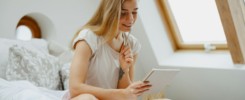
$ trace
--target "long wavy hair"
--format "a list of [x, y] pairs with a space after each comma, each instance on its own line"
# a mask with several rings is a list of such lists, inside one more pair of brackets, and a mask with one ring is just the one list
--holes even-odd
[[[72, 43], [77, 36], [78, 36], [80, 31], [84, 29], [89, 29], [95, 33], [95, 34], [99, 36], [103, 36], [105, 40], [104, 41], [105, 43], [111, 40], [116, 36], [117, 32], [119, 32], [118, 28], [119, 26], [119, 22], [121, 14], [121, 9], [122, 5], [125, 0], [101, 0], [100, 4], [92, 18], [77, 32], [72, 40]], [[76, 49], [73, 47], [72, 45], [72, 49]]]

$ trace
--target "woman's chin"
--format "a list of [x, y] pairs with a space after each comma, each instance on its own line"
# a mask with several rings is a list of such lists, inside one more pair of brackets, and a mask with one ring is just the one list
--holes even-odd
[[127, 29], [125, 29], [119, 31], [126, 32], [130, 32], [131, 30], [131, 28]]

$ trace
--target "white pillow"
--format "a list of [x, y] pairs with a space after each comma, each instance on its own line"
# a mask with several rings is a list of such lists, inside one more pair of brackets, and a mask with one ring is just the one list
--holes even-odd
[[64, 90], [70, 89], [69, 88], [69, 79], [70, 69], [71, 63], [67, 63], [65, 64], [64, 64], [61, 70], [62, 83], [63, 83]]
[[[41, 52], [49, 54], [48, 46], [48, 42], [46, 40], [42, 39], [32, 38], [31, 40], [27, 41], [21, 41], [25, 43], [25, 44], [29, 44], [38, 49], [40, 50], [38, 51], [43, 51]], [[17, 40], [20, 41], [22, 40]]]
[[66, 51], [70, 50], [69, 49], [68, 47], [63, 46], [60, 44], [54, 41], [50, 41], [48, 42], [48, 46], [49, 54], [50, 54], [57, 57], [59, 56]]
[[9, 54], [9, 48], [12, 46], [17, 44], [18, 45], [23, 45], [33, 47], [44, 53], [48, 53], [48, 49], [47, 42], [43, 39], [33, 39], [29, 41], [25, 41], [10, 39], [0, 38], [0, 65], [1, 65], [3, 66], [0, 66], [1, 71], [0, 69], [0, 71], [1, 75], [0, 73], [0, 78], [4, 78], [5, 80], [5, 76], [6, 77], [4, 73], [6, 72], [6, 66], [3, 65], [8, 64], [7, 63]]
[[67, 51], [66, 51], [58, 56], [58, 58], [62, 65], [63, 64], [70, 63], [72, 61], [74, 53], [72, 53], [74, 52], [69, 50]]
[[1, 38], [0, 41], [0, 56], [1, 54], [0, 60], [0, 64], [4, 64], [7, 63], [8, 59], [8, 55], [9, 47], [10, 47], [8, 42], [5, 42], [1, 41]]
[[41, 39], [32, 39], [28, 41], [17, 40], [11, 39], [0, 38], [0, 56], [1, 54], [0, 60], [0, 64], [6, 63], [8, 59], [9, 52], [9, 48], [12, 46], [17, 44], [18, 45], [34, 46], [32, 47], [36, 48], [42, 52], [45, 53], [49, 53], [48, 49], [48, 45], [46, 41], [47, 40]]
[[1, 55], [0, 60], [0, 78], [6, 79], [4, 78], [6, 77], [5, 74], [6, 70], [6, 66], [8, 59], [8, 53], [9, 49], [8, 51], [9, 47], [8, 43], [4, 42], [1, 41], [1, 38], [0, 40], [0, 57]]
[[59, 74], [60, 66], [61, 66], [57, 58], [54, 57], [45, 53], [40, 52], [38, 49], [32, 47], [15, 45], [11, 47], [10, 48], [9, 55], [9, 59], [6, 71], [6, 79], [9, 80], [27, 80], [36, 85], [36, 86], [45, 87], [51, 89], [60, 89], [60, 78]]
[[5, 76], [6, 70], [7, 65], [6, 67], [7, 64], [5, 62], [4, 64], [0, 64], [0, 78], [5, 79], [6, 79], [6, 74]]

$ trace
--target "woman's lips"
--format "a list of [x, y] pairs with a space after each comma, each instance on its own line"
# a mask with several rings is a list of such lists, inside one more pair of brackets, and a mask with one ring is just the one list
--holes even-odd
[[122, 25], [128, 28], [131, 28], [131, 25], [127, 25], [124, 24]]

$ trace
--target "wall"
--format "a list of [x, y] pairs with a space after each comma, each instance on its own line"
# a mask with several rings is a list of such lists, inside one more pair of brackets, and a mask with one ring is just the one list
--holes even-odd
[[[66, 0], [25, 0], [18, 1], [12, 0], [1, 0], [0, 3], [0, 10], [1, 14], [0, 19], [0, 37], [11, 38], [15, 38], [15, 29], [18, 22], [24, 15], [30, 15], [35, 17], [34, 19], [38, 20], [42, 29], [41, 29], [43, 33], [42, 33], [45, 39], [50, 40], [54, 40], [61, 43], [65, 45], [69, 44], [73, 36], [80, 27], [91, 17], [97, 6], [99, 2], [96, 0], [74, 0], [70, 1]], [[48, 27], [46, 26], [51, 26], [52, 28]], [[47, 23], [42, 23], [44, 21]]]
[[173, 100], [244, 100], [245, 98], [244, 94], [245, 92], [245, 88], [244, 83], [245, 85], [245, 81], [244, 74], [245, 76], [244, 70], [219, 69], [205, 68], [187, 68], [173, 67], [169, 66], [164, 68], [180, 68], [181, 72], [177, 74], [177, 75], [170, 86], [165, 89], [167, 97], [172, 99]]
[[[160, 17], [157, 7], [155, 3], [156, 0], [140, 0], [140, 11], [139, 13], [142, 25], [142, 27], [134, 30], [142, 31], [136, 34], [139, 39], [144, 46], [143, 46], [140, 59], [141, 64], [144, 68], [146, 72], [151, 68], [157, 65], [159, 69], [160, 68], [174, 68], [181, 69], [181, 72], [177, 74], [177, 75], [169, 86], [165, 88], [165, 93], [167, 97], [173, 100], [244, 100], [245, 86], [244, 87], [245, 79], [245, 65], [233, 65], [229, 51], [221, 52], [212, 52], [208, 53], [201, 51], [180, 51], [174, 52], [171, 48], [167, 34], [168, 30], [165, 28], [164, 21]], [[141, 30], [144, 29], [144, 31]]]

